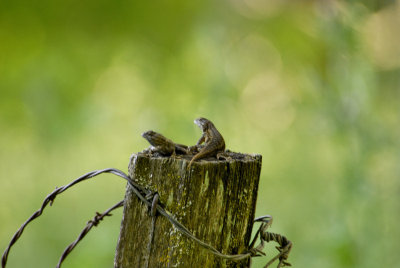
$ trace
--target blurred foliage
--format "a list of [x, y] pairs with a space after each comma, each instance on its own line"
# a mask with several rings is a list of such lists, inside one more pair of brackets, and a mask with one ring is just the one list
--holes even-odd
[[[295, 243], [290, 260], [295, 267], [394, 267], [398, 262], [400, 207], [400, 116], [400, 1], [287, 1], [237, 0], [215, 1], [160, 1], [156, 3], [143, 1], [0, 1], [0, 136], [0, 246], [3, 250], [15, 231], [40, 205], [44, 197], [52, 190], [91, 170], [110, 167], [126, 170], [130, 154], [148, 147], [139, 134], [149, 129], [158, 131], [180, 143], [195, 144], [201, 132], [192, 122], [198, 115], [210, 118], [222, 132], [230, 150], [263, 154], [263, 165], [257, 210], [257, 215], [272, 214], [275, 220], [272, 231], [284, 234]], [[27, 229], [10, 254], [8, 267], [54, 267], [63, 249], [72, 242], [96, 210], [103, 211], [124, 196], [125, 183], [108, 174], [93, 181], [86, 182], [57, 198], [53, 207]], [[112, 267], [122, 211], [118, 211], [90, 233], [66, 261], [65, 267]], [[261, 258], [254, 262], [258, 268], [266, 262]], [[276, 253], [270, 245], [268, 255]]]

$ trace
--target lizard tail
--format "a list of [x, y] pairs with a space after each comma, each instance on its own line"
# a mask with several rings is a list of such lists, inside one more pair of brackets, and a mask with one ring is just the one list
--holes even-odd
[[193, 161], [197, 160], [196, 155], [194, 156], [193, 157], [189, 163], [188, 168], [189, 170], [191, 166], [193, 162]]
[[188, 168], [189, 170], [193, 161], [193, 159], [189, 162]]

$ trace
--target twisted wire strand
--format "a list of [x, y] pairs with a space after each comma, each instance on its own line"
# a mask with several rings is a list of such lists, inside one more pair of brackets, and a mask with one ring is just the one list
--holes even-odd
[[[276, 248], [281, 252], [271, 260], [265, 267], [267, 267], [278, 258], [280, 259], [278, 267], [290, 265], [286, 260], [293, 244], [283, 236], [273, 233], [265, 232], [272, 222], [272, 217], [268, 215], [255, 219], [255, 222], [261, 221], [262, 223], [256, 235], [251, 244], [250, 250], [244, 253], [232, 255], [220, 253], [217, 249], [194, 236], [185, 226], [175, 219], [171, 214], [157, 203], [153, 207], [162, 215], [167, 218], [169, 222], [185, 236], [193, 240], [213, 254], [222, 258], [235, 261], [246, 259], [251, 257], [265, 255], [262, 251], [265, 243], [272, 240], [279, 243], [281, 246]], [[126, 180], [131, 187], [132, 190], [141, 201], [149, 207], [152, 207], [152, 204], [145, 196], [152, 195], [151, 191], [144, 188], [136, 183], [128, 176], [123, 172], [117, 169], [111, 168], [93, 171], [86, 174], [66, 185], [56, 189], [45, 198], [40, 209], [35, 212], [17, 231], [12, 238], [8, 246], [2, 256], [2, 268], [6, 267], [9, 252], [11, 248], [21, 236], [24, 230], [29, 223], [41, 215], [48, 204], [52, 205], [57, 195], [62, 193], [71, 187], [78, 183], [96, 176], [103, 173], [110, 173], [118, 176]], [[57, 266], [59, 268], [67, 256], [84, 237], [89, 232], [92, 227], [97, 225], [105, 216], [110, 216], [109, 212], [123, 205], [124, 201], [121, 201], [106, 211], [102, 214], [97, 213], [93, 220], [88, 222], [87, 226], [83, 230], [75, 241], [66, 248], [61, 257]], [[254, 248], [255, 241], [260, 234], [260, 244]], [[153, 211], [152, 215], [155, 216]]]
[[260, 238], [262, 242], [264, 241], [268, 243], [268, 242], [273, 241], [277, 242], [280, 246], [275, 248], [280, 252], [275, 256], [263, 267], [266, 268], [274, 262], [279, 258], [278, 268], [286, 266], [291, 266], [291, 265], [287, 260], [292, 247], [292, 242], [286, 238], [286, 237], [276, 233], [268, 232], [266, 230], [268, 226], [266, 226], [262, 224], [259, 229], [260, 231]]
[[132, 186], [135, 187], [142, 188], [132, 181], [131, 181], [129, 177], [121, 171], [117, 169], [111, 168], [106, 169], [93, 171], [85, 174], [68, 184], [59, 188], [57, 188], [47, 196], [44, 200], [40, 209], [33, 213], [21, 226], [13, 236], [8, 246], [4, 252], [2, 256], [2, 268], [5, 268], [10, 250], [12, 246], [16, 243], [21, 236], [27, 225], [34, 220], [40, 216], [41, 216], [44, 210], [49, 204], [52, 205], [57, 195], [62, 193], [71, 187], [78, 183], [96, 176], [103, 173], [110, 173], [121, 177], [125, 179], [129, 179]]

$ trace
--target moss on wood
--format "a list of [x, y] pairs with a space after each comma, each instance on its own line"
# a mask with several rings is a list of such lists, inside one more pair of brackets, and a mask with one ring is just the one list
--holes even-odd
[[[145, 187], [159, 193], [161, 202], [170, 213], [190, 230], [195, 236], [211, 245], [226, 254], [236, 254], [246, 251], [250, 239], [256, 203], [259, 178], [261, 167], [261, 155], [249, 155], [229, 152], [231, 159], [222, 161], [210, 158], [192, 164], [191, 170], [187, 170], [188, 160], [183, 157], [151, 157], [140, 153], [132, 155], [129, 167], [129, 174], [136, 182]], [[128, 185], [126, 195], [120, 237], [118, 242], [115, 260], [115, 267], [121, 268], [136, 267], [142, 267], [148, 257], [149, 267], [246, 267], [249, 262], [243, 261], [239, 263], [224, 260], [212, 254], [184, 236], [170, 224], [168, 220], [161, 216], [157, 216], [153, 241], [150, 254], [147, 249], [150, 237], [151, 223], [147, 207], [139, 201]]]

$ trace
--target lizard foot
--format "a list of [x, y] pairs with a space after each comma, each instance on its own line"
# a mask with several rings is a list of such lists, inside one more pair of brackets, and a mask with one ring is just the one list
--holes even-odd
[[232, 161], [233, 160], [232, 157], [231, 157], [224, 152], [220, 152], [222, 153], [218, 153], [216, 156], [217, 159], [220, 160]]

